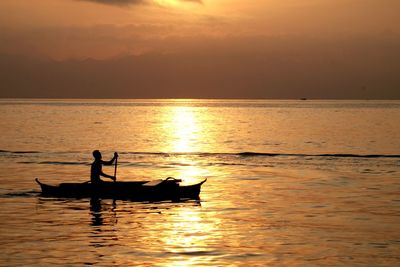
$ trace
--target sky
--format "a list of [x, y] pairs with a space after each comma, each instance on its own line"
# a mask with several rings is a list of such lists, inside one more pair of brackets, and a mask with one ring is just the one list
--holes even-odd
[[272, 98], [295, 99], [299, 98], [340, 99], [400, 99], [400, 0], [238, 0], [0, 0], [0, 97], [71, 98]]

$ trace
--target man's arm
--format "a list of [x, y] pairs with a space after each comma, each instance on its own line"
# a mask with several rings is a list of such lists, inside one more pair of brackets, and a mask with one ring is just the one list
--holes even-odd
[[102, 161], [102, 164], [105, 165], [112, 165], [114, 162], [118, 157], [117, 151], [116, 153], [115, 151], [114, 156], [110, 161]]
[[100, 175], [104, 177], [112, 179], [114, 181], [117, 179], [113, 176], [105, 174], [106, 173], [101, 172]]
[[113, 158], [109, 161], [102, 161], [102, 164], [108, 166], [108, 165], [112, 165], [114, 163], [115, 159], [116, 158]]

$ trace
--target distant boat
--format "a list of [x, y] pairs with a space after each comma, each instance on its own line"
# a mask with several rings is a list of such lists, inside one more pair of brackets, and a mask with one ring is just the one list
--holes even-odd
[[307, 100], [307, 98], [300, 98], [300, 100]]
[[137, 201], [162, 201], [167, 200], [176, 201], [188, 199], [199, 199], [200, 192], [202, 184], [206, 182], [206, 179], [199, 183], [191, 185], [183, 186], [179, 185], [180, 180], [172, 178], [168, 178], [163, 180], [126, 182], [102, 182], [97, 184], [93, 184], [88, 182], [84, 183], [62, 183], [58, 185], [50, 185], [42, 183], [36, 178], [36, 182], [40, 185], [42, 192], [42, 196], [49, 197], [74, 198], [92, 198], [115, 199], [119, 199]]

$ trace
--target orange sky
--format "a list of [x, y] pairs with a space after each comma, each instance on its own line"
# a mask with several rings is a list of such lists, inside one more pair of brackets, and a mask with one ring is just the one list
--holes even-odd
[[[116, 97], [197, 97], [294, 98], [301, 97], [334, 98], [400, 98], [400, 17], [398, 13], [400, 2], [396, 0], [338, 0], [334, 1], [318, 0], [247, 0], [8, 0], [1, 0], [0, 8], [0, 81], [4, 89], [1, 97], [25, 96], [32, 97], [115, 97], [106, 90], [113, 88]], [[65, 90], [70, 87], [77, 88], [67, 94]]]

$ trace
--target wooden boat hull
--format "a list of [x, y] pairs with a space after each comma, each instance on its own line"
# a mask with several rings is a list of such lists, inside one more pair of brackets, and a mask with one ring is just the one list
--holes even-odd
[[155, 185], [146, 185], [149, 181], [133, 182], [102, 182], [97, 184], [87, 183], [62, 183], [56, 186], [45, 184], [36, 179], [36, 182], [40, 185], [42, 192], [42, 196], [50, 197], [73, 198], [92, 198], [115, 199], [123, 199], [135, 201], [158, 201], [169, 200], [176, 201], [188, 199], [199, 199], [199, 197], [201, 186], [206, 180], [194, 185], [182, 186], [175, 180], [165, 180]]

